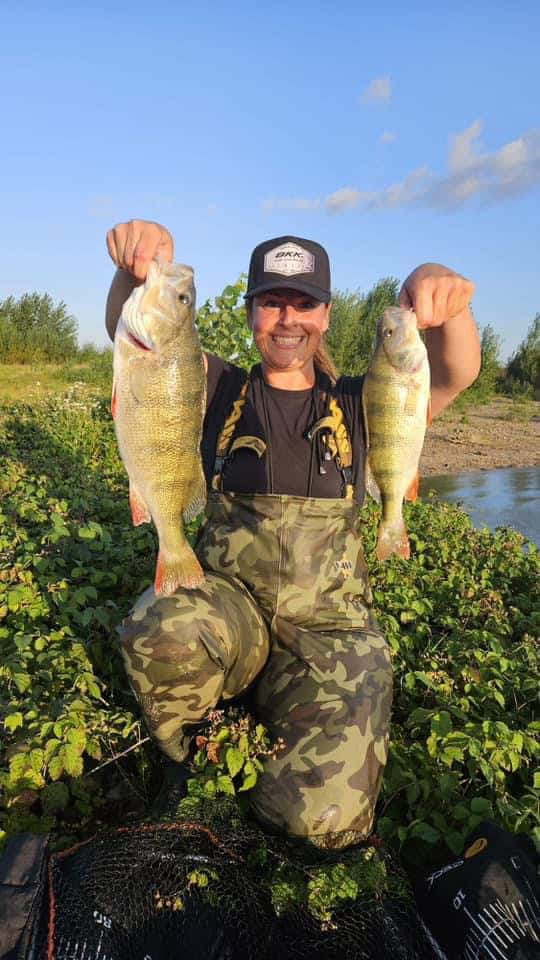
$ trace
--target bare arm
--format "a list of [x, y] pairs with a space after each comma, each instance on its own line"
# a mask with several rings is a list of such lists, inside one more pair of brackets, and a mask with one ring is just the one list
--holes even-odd
[[479, 334], [469, 306], [474, 292], [474, 283], [440, 264], [426, 263], [415, 269], [405, 282], [400, 293], [400, 304], [415, 310], [419, 329], [425, 329], [426, 343], [431, 371], [432, 416], [438, 415], [465, 389], [475, 380], [479, 373], [481, 356]]
[[135, 287], [144, 281], [137, 279], [127, 271], [119, 268], [116, 272], [114, 277], [107, 297], [106, 308], [106, 315], [105, 319], [107, 332], [111, 340], [114, 340], [115, 332], [122, 310], [124, 304]]
[[464, 390], [474, 382], [480, 371], [480, 341], [478, 331], [469, 307], [452, 318], [449, 318], [442, 326], [426, 330], [426, 344], [431, 370], [431, 390], [432, 416], [438, 415]]

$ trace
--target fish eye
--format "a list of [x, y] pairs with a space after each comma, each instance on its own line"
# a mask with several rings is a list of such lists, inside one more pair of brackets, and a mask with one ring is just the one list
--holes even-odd
[[191, 304], [192, 300], [191, 299], [191, 295], [183, 293], [185, 294], [179, 294], [178, 298], [179, 302], [186, 306]]
[[383, 336], [386, 338], [388, 338], [392, 336], [393, 332], [394, 331], [390, 328], [385, 328], [383, 331]]

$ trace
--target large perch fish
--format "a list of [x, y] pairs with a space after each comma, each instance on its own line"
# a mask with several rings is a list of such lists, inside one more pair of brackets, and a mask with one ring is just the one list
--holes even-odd
[[403, 499], [416, 500], [418, 493], [418, 465], [423, 445], [425, 432], [429, 419], [430, 372], [426, 349], [417, 329], [416, 317], [413, 311], [396, 307], [386, 309], [378, 323], [375, 349], [363, 386], [363, 407], [368, 446], [366, 469], [366, 488], [382, 505], [382, 516], [378, 531], [376, 555], [382, 561], [394, 553], [406, 558], [410, 555], [409, 541], [402, 514]]
[[182, 520], [188, 522], [202, 509], [206, 501], [206, 485], [201, 463], [200, 451], [206, 384], [202, 353], [195, 324], [195, 292], [191, 267], [156, 260], [151, 263], [145, 283], [134, 290], [124, 306], [114, 340], [114, 376], [112, 410], [120, 453], [129, 477], [132, 519], [135, 525], [153, 520], [159, 536], [159, 550], [154, 586], [157, 595], [169, 595], [179, 587], [196, 588], [204, 578], [203, 571], [184, 534]]

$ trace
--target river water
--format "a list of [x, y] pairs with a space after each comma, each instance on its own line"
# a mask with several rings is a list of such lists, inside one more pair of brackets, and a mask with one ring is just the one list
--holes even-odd
[[512, 526], [540, 546], [540, 467], [502, 469], [422, 478], [419, 495], [424, 496], [433, 489], [441, 499], [453, 503], [458, 503], [468, 513], [477, 528], [486, 526], [493, 530], [498, 526]]

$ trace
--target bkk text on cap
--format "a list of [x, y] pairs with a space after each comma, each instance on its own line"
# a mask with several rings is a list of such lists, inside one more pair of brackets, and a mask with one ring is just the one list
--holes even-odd
[[329, 303], [331, 299], [331, 290], [330, 269], [328, 256], [324, 248], [314, 241], [292, 236], [284, 236], [262, 242], [253, 251], [250, 260], [246, 298], [274, 289], [290, 289], [307, 294], [324, 303]]

